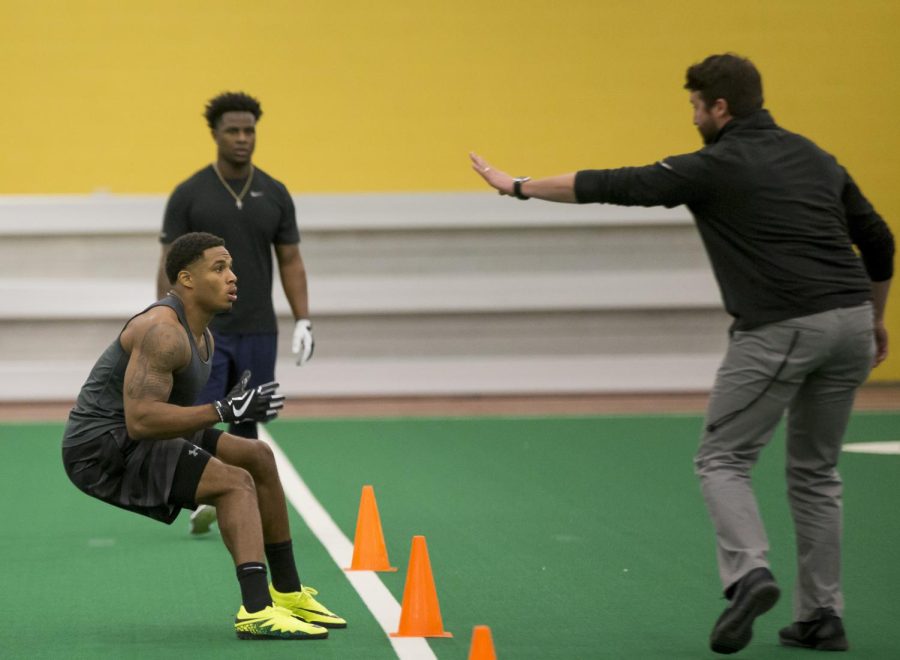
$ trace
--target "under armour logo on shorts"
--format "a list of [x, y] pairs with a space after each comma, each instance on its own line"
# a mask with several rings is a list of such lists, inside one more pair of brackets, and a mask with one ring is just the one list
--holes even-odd
[[195, 457], [198, 456], [199, 448], [195, 444], [192, 449], [188, 451], [188, 454]]

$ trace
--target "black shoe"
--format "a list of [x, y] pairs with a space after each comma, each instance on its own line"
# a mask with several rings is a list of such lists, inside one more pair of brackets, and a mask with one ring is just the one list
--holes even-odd
[[710, 648], [715, 652], [723, 654], [735, 653], [746, 647], [752, 637], [752, 627], [755, 619], [772, 608], [779, 599], [780, 591], [771, 572], [766, 568], [755, 568], [745, 575], [731, 588], [732, 602], [717, 620], [710, 637]]
[[813, 620], [797, 622], [780, 630], [779, 635], [780, 643], [785, 646], [799, 647], [827, 651], [847, 651], [849, 646], [841, 619], [832, 608], [822, 608], [815, 611]]

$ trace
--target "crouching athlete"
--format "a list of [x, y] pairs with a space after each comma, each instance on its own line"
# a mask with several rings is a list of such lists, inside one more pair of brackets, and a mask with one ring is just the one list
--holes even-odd
[[316, 590], [301, 584], [293, 553], [286, 502], [271, 448], [265, 443], [232, 435], [213, 428], [218, 423], [265, 422], [275, 418], [284, 404], [275, 382], [248, 389], [249, 371], [223, 400], [192, 406], [209, 375], [214, 347], [208, 324], [217, 313], [228, 311], [238, 296], [231, 257], [220, 237], [195, 231], [174, 241], [164, 266], [172, 288], [167, 295], [128, 321], [118, 336], [96, 362], [68, 418], [62, 445], [63, 464], [70, 479], [80, 490], [104, 502], [170, 524], [184, 508], [193, 509], [204, 503], [217, 507], [222, 538], [235, 563], [242, 600], [234, 625], [240, 639], [325, 639], [329, 628], [345, 628], [347, 623], [315, 600]]

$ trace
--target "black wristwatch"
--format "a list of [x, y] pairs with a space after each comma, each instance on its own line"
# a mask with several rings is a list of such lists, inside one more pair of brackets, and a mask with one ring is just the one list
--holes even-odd
[[521, 187], [524, 182], [531, 180], [531, 177], [516, 177], [513, 181], [513, 196], [520, 200], [527, 200], [531, 198], [522, 193]]

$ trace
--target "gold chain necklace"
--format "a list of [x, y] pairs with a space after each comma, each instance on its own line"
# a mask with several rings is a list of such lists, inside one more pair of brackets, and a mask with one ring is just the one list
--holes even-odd
[[236, 194], [229, 184], [226, 181], [219, 170], [216, 163], [213, 163], [214, 170], [219, 180], [233, 198], [235, 199], [236, 206], [240, 211], [242, 208], [242, 201], [249, 189], [252, 182], [254, 171], [252, 164], [250, 166], [250, 173], [246, 182], [240, 194]]

